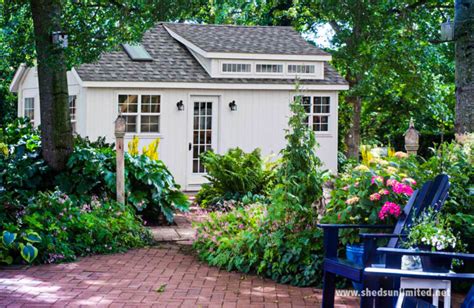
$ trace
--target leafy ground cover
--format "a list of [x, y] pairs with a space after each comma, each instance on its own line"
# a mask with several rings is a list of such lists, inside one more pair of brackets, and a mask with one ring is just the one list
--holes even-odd
[[109, 253], [150, 244], [150, 233], [142, 226], [146, 221], [150, 222], [169, 223], [173, 221], [173, 213], [177, 210], [187, 210], [188, 204], [187, 199], [164, 164], [145, 155], [134, 155], [126, 154], [126, 205], [115, 202], [115, 153], [111, 145], [101, 140], [95, 142], [77, 139], [75, 149], [68, 162], [66, 171], [56, 175], [42, 159], [39, 133], [25, 120], [17, 120], [0, 131], [0, 231], [2, 235], [2, 242], [0, 246], [0, 263], [10, 263], [31, 262], [36, 258], [36, 262], [57, 262], [65, 260], [72, 260], [79, 256], [95, 253]]

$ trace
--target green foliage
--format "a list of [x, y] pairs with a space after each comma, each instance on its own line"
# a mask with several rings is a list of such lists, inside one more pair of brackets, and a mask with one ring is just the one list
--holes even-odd
[[[159, 222], [162, 214], [168, 222], [173, 222], [173, 214], [176, 210], [187, 211], [189, 204], [187, 198], [179, 189], [179, 185], [175, 183], [174, 178], [161, 160], [153, 160], [143, 155], [131, 155], [125, 153], [126, 181], [125, 186], [127, 202], [133, 205], [146, 221]], [[114, 198], [116, 190], [115, 171], [116, 156], [113, 148], [105, 144], [91, 144], [86, 142], [75, 149], [68, 162], [68, 170], [64, 173], [57, 177], [57, 183], [60, 189], [68, 194], [79, 195], [96, 195]], [[81, 173], [80, 177], [74, 176]]]
[[21, 236], [21, 241], [17, 241], [17, 233], [10, 232], [5, 229], [2, 234], [2, 240], [0, 243], [0, 263], [13, 264], [15, 254], [20, 254], [24, 261], [31, 263], [35, 260], [38, 255], [38, 249], [31, 243], [38, 243], [42, 240], [38, 233], [32, 231], [28, 231]]
[[250, 153], [245, 153], [239, 148], [229, 150], [226, 154], [220, 155], [211, 151], [205, 152], [202, 156], [202, 161], [207, 172], [206, 177], [210, 182], [203, 185], [196, 197], [196, 201], [203, 207], [217, 207], [224, 200], [232, 200], [243, 201], [246, 203], [263, 199], [269, 193], [272, 188], [274, 177], [274, 164], [265, 163], [261, 157], [260, 150], [256, 149]]
[[81, 201], [75, 196], [69, 196], [59, 191], [39, 193], [15, 220], [4, 223], [5, 232], [23, 234], [22, 238], [24, 242], [18, 244], [14, 250], [10, 249], [10, 262], [19, 263], [20, 256], [26, 261], [30, 263], [38, 256], [39, 261], [48, 263], [73, 260], [77, 257], [95, 253], [107, 253], [124, 251], [129, 248], [140, 247], [149, 243], [151, 238], [150, 234], [142, 225], [142, 221], [136, 216], [135, 212], [130, 206], [107, 200], [98, 198], [94, 196], [86, 202], [84, 197]]
[[[316, 155], [317, 144], [315, 138], [314, 132], [304, 123], [306, 114], [301, 103], [301, 97], [296, 97], [295, 101], [290, 103], [290, 109], [292, 113], [289, 119], [289, 128], [286, 133], [287, 146], [281, 151], [282, 158], [277, 174], [277, 184], [272, 196], [272, 207], [270, 208], [272, 219], [278, 220], [293, 219], [297, 221], [301, 219], [300, 223], [310, 222], [314, 220], [315, 211], [312, 207], [313, 203], [322, 198], [322, 186], [325, 177], [325, 173], [320, 171], [321, 165], [321, 161]], [[298, 93], [298, 84], [296, 90]]]
[[423, 180], [431, 178], [440, 173], [444, 173], [450, 176], [450, 186], [448, 198], [442, 209], [442, 213], [448, 220], [455, 233], [459, 233], [462, 240], [467, 246], [468, 251], [474, 251], [474, 167], [474, 160], [472, 155], [474, 147], [474, 140], [473, 133], [464, 137], [464, 140], [457, 142], [444, 143], [432, 149], [434, 155], [427, 160], [421, 163], [420, 166], [410, 171]]
[[430, 250], [435, 251], [463, 251], [463, 244], [453, 232], [449, 225], [448, 219], [440, 214], [431, 210], [422, 213], [422, 216], [415, 220], [414, 224], [410, 230], [407, 239], [403, 242], [406, 246], [414, 248], [424, 248], [423, 246], [429, 247]]
[[51, 178], [49, 169], [41, 156], [41, 144], [38, 130], [33, 129], [27, 119], [18, 119], [13, 122], [0, 129], [0, 144], [3, 144], [3, 151], [0, 152], [0, 205], [0, 221], [14, 219], [18, 212], [22, 211], [26, 203], [40, 190], [44, 189], [51, 184]]

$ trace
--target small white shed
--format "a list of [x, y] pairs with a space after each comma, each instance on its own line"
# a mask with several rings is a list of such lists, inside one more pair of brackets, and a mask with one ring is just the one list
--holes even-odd
[[[317, 153], [327, 168], [337, 171], [338, 91], [348, 89], [347, 82], [329, 65], [330, 55], [307, 42], [290, 27], [276, 27], [180, 24], [176, 23], [160, 23], [146, 32], [140, 45], [131, 46], [125, 44], [116, 51], [104, 53], [96, 63], [85, 64], [68, 72], [71, 117], [75, 132], [92, 140], [104, 135], [109, 142], [114, 140], [113, 123], [120, 110], [127, 120], [126, 142], [136, 135], [140, 137], [142, 146], [157, 138], [161, 139], [159, 150], [160, 157], [168, 166], [178, 182], [187, 190], [196, 190], [204, 181], [205, 171], [199, 160], [199, 154], [211, 148], [220, 154], [233, 147], [239, 147], [246, 151], [261, 148], [263, 155], [276, 154], [285, 146], [284, 131], [289, 113], [289, 102], [297, 95], [302, 95], [308, 117], [308, 125], [314, 129], [320, 147]], [[18, 116], [29, 116], [36, 126], [40, 124], [38, 80], [36, 69], [20, 66], [11, 85], [11, 91], [18, 93]], [[294, 93], [295, 79], [299, 79], [301, 93]]]

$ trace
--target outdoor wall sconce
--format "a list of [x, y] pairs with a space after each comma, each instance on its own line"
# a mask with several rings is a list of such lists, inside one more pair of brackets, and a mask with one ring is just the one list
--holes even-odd
[[181, 100], [179, 101], [178, 101], [176, 105], [178, 110], [179, 111], [183, 111], [184, 109], [184, 105], [182, 100]]
[[51, 35], [51, 39], [53, 44], [58, 46], [63, 49], [68, 47], [68, 36], [66, 33], [59, 31], [53, 31]]
[[235, 100], [234, 100], [229, 103], [229, 107], [231, 111], [235, 111], [237, 110], [237, 106], [235, 102]]

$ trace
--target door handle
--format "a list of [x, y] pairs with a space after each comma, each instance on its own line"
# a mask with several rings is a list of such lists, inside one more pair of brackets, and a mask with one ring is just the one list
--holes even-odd
[[192, 144], [193, 143], [189, 142], [188, 149], [190, 152], [192, 149]]

